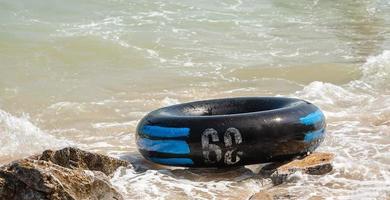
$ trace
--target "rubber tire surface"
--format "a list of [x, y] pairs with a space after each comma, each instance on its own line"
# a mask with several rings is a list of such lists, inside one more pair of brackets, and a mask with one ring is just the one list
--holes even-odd
[[139, 151], [147, 159], [153, 162], [166, 165], [196, 167], [229, 167], [285, 160], [314, 151], [324, 139], [326, 126], [324, 114], [314, 105], [301, 99], [278, 97], [240, 97], [192, 102], [170, 106], [153, 111], [144, 117], [138, 124], [136, 138]]

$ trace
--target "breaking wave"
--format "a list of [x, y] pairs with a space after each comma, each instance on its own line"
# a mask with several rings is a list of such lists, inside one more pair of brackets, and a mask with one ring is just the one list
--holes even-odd
[[22, 115], [21, 117], [17, 117], [12, 115], [11, 114], [0, 109], [0, 158], [1, 158], [0, 162], [6, 161], [9, 159], [13, 159], [18, 158], [36, 153], [49, 148], [59, 148], [70, 144], [72, 143], [62, 140], [58, 139], [51, 135], [46, 133], [29, 121], [27, 115]]
[[294, 189], [301, 192], [305, 191], [308, 184], [316, 188], [319, 194], [327, 192], [338, 198], [381, 199], [388, 197], [390, 185], [390, 164], [389, 160], [390, 144], [390, 94], [389, 90], [390, 82], [390, 51], [384, 51], [381, 55], [368, 58], [367, 62], [360, 67], [362, 73], [362, 77], [345, 85], [339, 86], [328, 83], [318, 82], [314, 82], [305, 87], [302, 91], [298, 91], [295, 96], [306, 99], [321, 107], [326, 113], [328, 124], [328, 135], [324, 145], [319, 148], [336, 154], [335, 169], [332, 174], [322, 177], [318, 180], [313, 178], [305, 181], [304, 185], [294, 187]]

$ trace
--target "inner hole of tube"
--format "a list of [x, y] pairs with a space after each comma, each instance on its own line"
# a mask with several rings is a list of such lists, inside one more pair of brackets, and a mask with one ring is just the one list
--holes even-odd
[[281, 108], [287, 105], [286, 102], [272, 101], [228, 101], [226, 102], [219, 102], [203, 103], [191, 105], [192, 104], [188, 105], [181, 109], [181, 114], [192, 116], [214, 116], [223, 115], [240, 114], [267, 111]]

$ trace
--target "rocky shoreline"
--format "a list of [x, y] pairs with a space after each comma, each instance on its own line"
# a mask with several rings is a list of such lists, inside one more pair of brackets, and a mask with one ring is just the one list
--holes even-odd
[[110, 182], [110, 175], [120, 166], [129, 166], [128, 162], [121, 160], [98, 154], [92, 153], [75, 148], [68, 147], [57, 151], [45, 150], [42, 154], [15, 161], [9, 164], [0, 167], [0, 199], [4, 199], [33, 200], [37, 199], [70, 200], [87, 199], [91, 200], [104, 199], [115, 199], [119, 200], [123, 199], [120, 193], [116, 191]]
[[[31, 200], [39, 199], [48, 200], [79, 200], [83, 199], [94, 200], [107, 200], [111, 199], [122, 200], [122, 196], [110, 182], [110, 178], [117, 168], [122, 167], [132, 167], [130, 163], [126, 161], [99, 154], [86, 151], [71, 147], [67, 147], [56, 151], [50, 150], [46, 150], [41, 154], [14, 161], [0, 167], [0, 199]], [[314, 175], [322, 175], [331, 171], [332, 167], [333, 155], [329, 153], [314, 153], [303, 158], [283, 163], [275, 163], [267, 165], [260, 170], [260, 174], [262, 178], [270, 178], [275, 186], [287, 181], [291, 175], [298, 172]], [[249, 199], [274, 199], [273, 195], [265, 191], [261, 191], [253, 196]]]

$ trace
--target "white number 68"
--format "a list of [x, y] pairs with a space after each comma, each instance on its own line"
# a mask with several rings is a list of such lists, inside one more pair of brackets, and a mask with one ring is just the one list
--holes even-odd
[[[202, 139], [201, 137], [202, 143], [203, 156], [206, 163], [214, 163], [219, 162], [222, 158], [222, 152], [221, 147], [215, 144], [211, 144], [210, 141], [214, 143], [219, 142], [218, 132], [212, 128], [207, 128], [202, 134]], [[224, 162], [229, 165], [234, 164], [240, 161], [240, 157], [242, 154], [242, 152], [237, 150], [234, 146], [235, 145], [242, 143], [242, 138], [241, 134], [238, 129], [232, 127], [227, 129], [225, 133], [223, 138], [225, 147], [229, 149], [225, 152], [224, 158]], [[211, 153], [215, 153], [214, 159], [211, 159]], [[232, 142], [234, 138], [234, 143]], [[235, 153], [235, 158], [234, 156]]]

